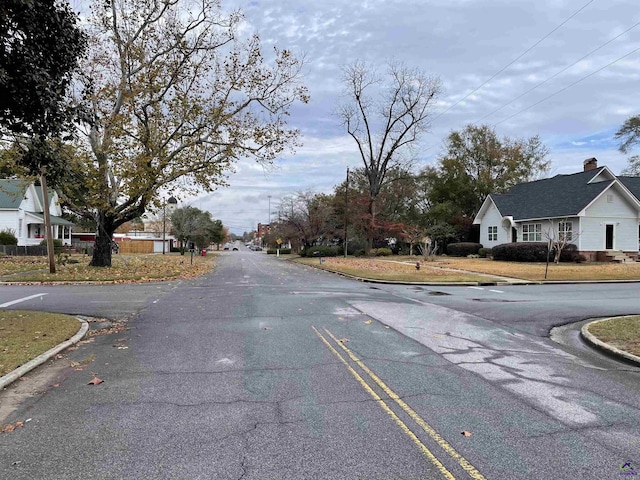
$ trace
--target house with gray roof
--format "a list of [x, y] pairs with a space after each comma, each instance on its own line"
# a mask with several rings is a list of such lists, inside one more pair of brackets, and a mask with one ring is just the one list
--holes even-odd
[[[0, 230], [8, 230], [14, 233], [20, 246], [39, 245], [45, 237], [43, 196], [41, 187], [29, 182], [18, 179], [0, 179]], [[61, 217], [62, 213], [58, 195], [54, 190], [48, 190], [50, 216], [54, 238], [60, 239], [64, 245], [71, 245], [71, 235], [73, 223]]]
[[551, 178], [514, 185], [506, 194], [489, 194], [474, 220], [474, 224], [480, 225], [480, 243], [487, 248], [510, 242], [547, 242], [547, 238], [565, 238], [576, 245], [579, 251], [591, 261], [604, 261], [621, 252], [637, 260], [639, 253], [640, 229], [640, 177], [615, 176], [606, 166], [598, 167], [596, 158], [584, 160], [584, 171], [567, 175], [557, 175]]

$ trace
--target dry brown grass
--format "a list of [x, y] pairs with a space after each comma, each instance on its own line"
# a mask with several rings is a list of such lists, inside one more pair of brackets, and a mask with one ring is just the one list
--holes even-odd
[[294, 261], [331, 271], [352, 275], [357, 277], [380, 280], [410, 282], [478, 282], [495, 281], [494, 277], [456, 272], [433, 268], [421, 268], [418, 272], [415, 267], [415, 261], [413, 264], [392, 262], [378, 259], [372, 259], [327, 257], [323, 259], [325, 263], [320, 263], [320, 258], [299, 258]]
[[640, 316], [632, 316], [612, 319], [594, 324], [588, 327], [589, 332], [602, 341], [610, 344], [622, 350], [626, 351], [640, 357]]
[[195, 277], [210, 271], [214, 265], [214, 256], [210, 255], [206, 257], [194, 256], [192, 265], [190, 256], [148, 254], [150, 255], [127, 255], [119, 254], [112, 257], [112, 268], [89, 267], [90, 258], [86, 256], [74, 256], [70, 258], [76, 262], [56, 266], [57, 274], [49, 274], [48, 269], [48, 263], [46, 257], [17, 257], [13, 260], [0, 262], [0, 275], [7, 275], [22, 272], [14, 276], [2, 278], [6, 282], [95, 282], [118, 283], [160, 281]]
[[[424, 263], [432, 266], [458, 269], [493, 275], [536, 281], [544, 280], [546, 263], [529, 263], [507, 262], [483, 259], [448, 257], [436, 257], [435, 261]], [[550, 263], [547, 280], [566, 281], [611, 280], [640, 280], [640, 263], [622, 263], [621, 264], [609, 263], [562, 263], [558, 264]], [[417, 257], [396, 257], [405, 261], [415, 262]]]

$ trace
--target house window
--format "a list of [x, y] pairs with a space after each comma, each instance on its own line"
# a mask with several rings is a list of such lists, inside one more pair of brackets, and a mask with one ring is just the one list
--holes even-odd
[[522, 240], [525, 242], [538, 242], [542, 241], [542, 223], [537, 223], [535, 224], [522, 224]]
[[609, 203], [613, 203], [614, 201], [614, 196], [611, 194], [607, 194], [607, 202]]
[[497, 226], [489, 226], [488, 229], [488, 241], [497, 241], [498, 239]]
[[558, 237], [560, 241], [570, 242], [573, 240], [572, 231], [572, 222], [559, 222], [558, 227]]
[[23, 223], [23, 219], [19, 219], [18, 222], [18, 237], [19, 239], [22, 235]]

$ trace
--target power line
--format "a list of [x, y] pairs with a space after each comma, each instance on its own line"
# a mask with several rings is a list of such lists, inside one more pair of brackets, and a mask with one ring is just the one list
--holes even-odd
[[565, 91], [586, 79], [602, 71], [610, 66], [627, 57], [639, 51], [640, 51], [640, 46], [624, 55], [604, 66], [596, 70], [561, 89], [533, 104], [494, 124], [494, 126], [499, 125], [532, 108], [561, 93]]
[[640, 21], [623, 32], [609, 40], [595, 49], [591, 51], [574, 62], [554, 74], [550, 77], [539, 83], [500, 107], [485, 115], [474, 123], [478, 123], [505, 108], [529, 93], [563, 73], [567, 70], [606, 46], [633, 29], [640, 25]]
[[572, 14], [565, 20], [547, 34], [501, 69], [484, 82], [448, 108], [433, 119], [434, 121], [449, 111], [480, 89], [507, 69], [517, 61], [549, 37], [573, 18], [577, 15], [595, 0], [590, 0], [578, 10]]

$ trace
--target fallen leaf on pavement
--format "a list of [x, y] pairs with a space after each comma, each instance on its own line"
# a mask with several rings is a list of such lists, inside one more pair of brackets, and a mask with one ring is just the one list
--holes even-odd
[[372, 322], [372, 320], [370, 319], [364, 322], [366, 325], [370, 325]]
[[463, 436], [468, 437], [470, 437], [472, 434], [471, 433], [467, 431], [462, 431], [464, 432], [461, 432]]
[[88, 384], [89, 385], [98, 385], [104, 382], [100, 379], [98, 377], [94, 377]]
[[24, 422], [20, 421], [18, 421], [14, 424], [9, 424], [3, 427], [0, 431], [3, 433], [9, 433], [13, 432], [16, 428], [20, 428], [24, 427]]

